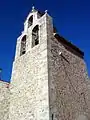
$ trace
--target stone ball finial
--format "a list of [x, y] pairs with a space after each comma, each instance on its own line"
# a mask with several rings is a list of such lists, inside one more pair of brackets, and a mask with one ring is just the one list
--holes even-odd
[[34, 8], [36, 7], [32, 6], [32, 12], [36, 9]]
[[47, 11], [49, 10], [45, 10], [45, 13], [49, 12]]

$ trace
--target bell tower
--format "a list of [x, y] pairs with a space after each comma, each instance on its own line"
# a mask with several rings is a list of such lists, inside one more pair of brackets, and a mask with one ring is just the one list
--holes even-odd
[[84, 60], [84, 53], [78, 48], [70, 42], [65, 39], [58, 34], [54, 26], [53, 25], [52, 18], [48, 15], [47, 10], [43, 13], [42, 13], [38, 11], [33, 7], [31, 11], [27, 17], [25, 22], [24, 25], [24, 29], [20, 36], [17, 39], [16, 51], [15, 58], [13, 64], [10, 89], [11, 93], [10, 100], [10, 112], [9, 116], [10, 120], [77, 120], [77, 119], [81, 120], [83, 115], [86, 119], [90, 118], [90, 101], [89, 92], [88, 88], [87, 83], [90, 84], [88, 81], [88, 77]]
[[[21, 35], [21, 36], [18, 37], [17, 41], [16, 50], [15, 59], [13, 63], [12, 75], [11, 80], [11, 91], [10, 116], [10, 120], [49, 120], [49, 98], [48, 77], [48, 57], [47, 53], [48, 41], [48, 34], [49, 32], [53, 34], [52, 18], [47, 14], [47, 11], [44, 12], [46, 13], [42, 13], [34, 9], [34, 7], [33, 7], [24, 24], [24, 30]], [[51, 31], [50, 29], [51, 27]]]

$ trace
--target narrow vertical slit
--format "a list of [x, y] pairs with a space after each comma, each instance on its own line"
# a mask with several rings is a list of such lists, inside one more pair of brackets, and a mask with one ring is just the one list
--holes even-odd
[[53, 117], [54, 119], [54, 115], [52, 113], [52, 120], [54, 120]]

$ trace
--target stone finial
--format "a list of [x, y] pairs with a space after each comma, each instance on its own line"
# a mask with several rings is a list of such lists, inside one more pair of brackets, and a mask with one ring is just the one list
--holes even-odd
[[34, 12], [35, 11], [35, 7], [33, 5], [32, 7], [32, 12]]
[[45, 13], [49, 12], [47, 11], [49, 10], [45, 10]]

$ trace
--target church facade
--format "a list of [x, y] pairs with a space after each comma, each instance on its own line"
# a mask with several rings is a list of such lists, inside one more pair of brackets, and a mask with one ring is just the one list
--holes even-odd
[[[8, 107], [7, 111], [5, 113], [5, 106], [3, 107], [4, 111], [0, 111], [1, 116], [3, 115], [2, 119], [0, 119], [1, 120], [89, 120], [90, 118], [90, 86], [89, 79], [87, 74], [86, 67], [84, 60], [84, 53], [78, 48], [70, 42], [66, 40], [58, 34], [54, 26], [53, 25], [53, 21], [51, 16], [45, 10], [45, 13], [42, 13], [34, 9], [34, 7], [33, 7], [24, 24], [24, 30], [17, 40], [15, 59], [13, 63], [12, 73], [10, 87], [6, 87], [5, 95], [6, 95], [6, 91], [9, 90], [9, 95], [8, 100], [4, 98], [4, 102], [7, 101]], [[3, 104], [1, 100], [0, 105]]]

